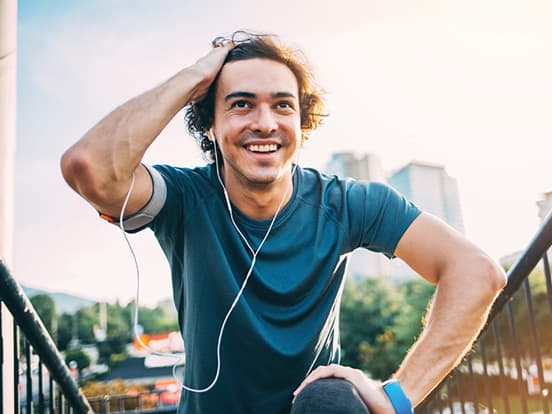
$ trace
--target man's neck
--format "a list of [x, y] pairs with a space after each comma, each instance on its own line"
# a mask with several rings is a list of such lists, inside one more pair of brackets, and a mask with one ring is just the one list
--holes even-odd
[[293, 192], [293, 179], [291, 174], [275, 183], [266, 185], [243, 185], [243, 183], [238, 184], [231, 182], [225, 183], [229, 197], [233, 205], [237, 207], [242, 213], [251, 218], [257, 220], [265, 220], [273, 217], [277, 211], [281, 211], [290, 199]]

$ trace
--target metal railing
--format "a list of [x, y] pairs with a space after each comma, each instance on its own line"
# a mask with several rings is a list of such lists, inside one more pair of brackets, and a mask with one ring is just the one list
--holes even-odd
[[[525, 414], [534, 413], [550, 414], [550, 401], [552, 389], [552, 290], [551, 269], [547, 252], [552, 245], [552, 213], [550, 213], [527, 248], [508, 272], [508, 283], [495, 302], [487, 321], [472, 351], [464, 360], [416, 409], [416, 413], [468, 414], [475, 413]], [[540, 261], [543, 267], [537, 267]]]
[[142, 414], [176, 414], [179, 397], [180, 392], [175, 392], [163, 390], [154, 390], [137, 393], [131, 397], [127, 394], [119, 395], [110, 395], [103, 397], [97, 397], [89, 398], [90, 404], [96, 413], [103, 414], [115, 414], [131, 412], [138, 412]]
[[[10, 274], [4, 263], [0, 260], [0, 299], [13, 316], [14, 342], [14, 360], [13, 379], [14, 385], [13, 407], [6, 407], [0, 406], [0, 412], [27, 413], [89, 413], [93, 412], [90, 405], [76, 383], [54, 343], [29, 300], [19, 285]], [[2, 376], [0, 376], [0, 395], [3, 394], [4, 386]], [[23, 357], [21, 363], [18, 357], [21, 353]], [[3, 357], [0, 361], [4, 370]], [[36, 362], [33, 356], [34, 352], [37, 356]], [[23, 337], [19, 338], [21, 332]]]

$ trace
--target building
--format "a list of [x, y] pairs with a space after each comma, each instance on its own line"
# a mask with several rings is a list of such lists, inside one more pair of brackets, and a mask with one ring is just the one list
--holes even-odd
[[326, 165], [324, 169], [325, 173], [345, 178], [348, 177], [354, 178], [359, 180], [380, 181], [385, 181], [385, 177], [382, 166], [381, 161], [377, 155], [373, 154], [369, 154], [357, 155], [352, 152], [342, 152], [333, 154], [330, 160]]
[[542, 199], [537, 201], [538, 210], [538, 215], [540, 218], [543, 222], [545, 218], [550, 211], [552, 211], [552, 191], [550, 191], [542, 194]]
[[[342, 177], [349, 177], [361, 180], [387, 182], [415, 203], [418, 207], [439, 217], [453, 227], [463, 233], [464, 229], [456, 180], [448, 175], [443, 166], [419, 162], [411, 162], [386, 178], [379, 156], [372, 154], [357, 155], [351, 152], [334, 153], [324, 168], [324, 172]], [[413, 277], [416, 273], [399, 259], [389, 260], [383, 255], [371, 252], [365, 249], [357, 249], [353, 253], [349, 263], [348, 274], [356, 279], [368, 276], [375, 277], [381, 276], [397, 280]]]
[[456, 180], [448, 175], [444, 166], [415, 161], [408, 164], [392, 174], [388, 179], [388, 183], [416, 204], [421, 209], [438, 217], [462, 233], [464, 233], [464, 228], [460, 204], [458, 188]]
[[[390, 175], [387, 182], [423, 210], [438, 217], [463, 234], [464, 228], [457, 183], [455, 178], [450, 177], [447, 173], [444, 166], [417, 161], [413, 161]], [[414, 276], [415, 272], [401, 260], [397, 259], [392, 262], [391, 276], [397, 279], [402, 279]]]
[[[358, 180], [373, 181], [385, 181], [385, 176], [380, 158], [374, 154], [366, 154], [358, 155], [352, 152], [340, 152], [332, 155], [330, 160], [323, 169], [326, 174], [336, 175], [343, 178], [351, 177]], [[387, 276], [391, 273], [390, 261], [382, 255], [363, 249], [357, 249], [352, 253], [348, 266], [348, 274], [356, 278], [365, 277], [366, 275], [373, 276]]]

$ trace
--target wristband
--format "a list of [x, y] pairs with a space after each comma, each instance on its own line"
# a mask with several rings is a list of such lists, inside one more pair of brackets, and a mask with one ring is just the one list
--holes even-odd
[[405, 394], [398, 380], [394, 379], [386, 380], [382, 385], [383, 389], [390, 401], [394, 409], [396, 414], [412, 414], [414, 411], [411, 402]]

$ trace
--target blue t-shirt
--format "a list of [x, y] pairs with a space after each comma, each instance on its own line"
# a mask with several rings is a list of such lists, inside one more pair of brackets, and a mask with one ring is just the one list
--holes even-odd
[[[293, 392], [313, 367], [339, 362], [339, 306], [348, 254], [359, 246], [391, 256], [402, 235], [419, 213], [415, 206], [391, 188], [381, 183], [369, 183], [323, 175], [312, 169], [296, 168], [293, 195], [276, 219], [268, 238], [257, 257], [253, 271], [244, 292], [227, 323], [221, 345], [221, 368], [219, 380], [210, 391], [203, 393], [182, 392], [179, 412], [187, 414], [236, 413], [289, 414]], [[186, 349], [184, 384], [194, 388], [205, 388], [215, 376], [217, 338], [224, 318], [243, 282], [253, 256], [232, 224], [214, 164], [193, 169], [156, 165], [167, 186], [167, 199], [162, 209], [150, 225], [170, 263], [174, 298]], [[255, 250], [264, 236], [271, 220], [253, 220], [233, 207], [235, 222]]]

